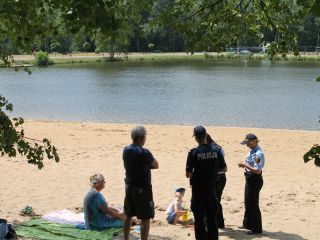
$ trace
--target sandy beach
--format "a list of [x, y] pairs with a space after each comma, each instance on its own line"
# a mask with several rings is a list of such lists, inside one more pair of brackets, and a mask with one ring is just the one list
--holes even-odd
[[[102, 192], [109, 203], [123, 204], [124, 192], [124, 171], [122, 159], [122, 148], [130, 143], [130, 129], [136, 125], [129, 124], [50, 122], [28, 120], [24, 127], [26, 136], [41, 139], [47, 136], [57, 148], [61, 159], [59, 164], [46, 160], [44, 169], [39, 170], [19, 157], [14, 159], [2, 158], [0, 162], [0, 174], [2, 182], [0, 186], [0, 217], [16, 223], [27, 221], [28, 217], [19, 216], [19, 211], [27, 205], [32, 206], [36, 214], [44, 214], [54, 210], [71, 209], [81, 207], [84, 195], [89, 188], [89, 176], [95, 173], [102, 173], [106, 178], [106, 187]], [[263, 172], [264, 184], [260, 196], [260, 206], [262, 213], [264, 232], [258, 239], [306, 239], [315, 240], [320, 239], [320, 196], [319, 179], [320, 169], [312, 163], [305, 164], [302, 158], [303, 154], [315, 143], [320, 143], [320, 133], [314, 131], [240, 128], [207, 126], [207, 130], [213, 137], [225, 150], [228, 167], [227, 182], [222, 201], [224, 209], [226, 228], [220, 231], [220, 239], [256, 239], [254, 237], [246, 235], [244, 230], [238, 229], [241, 225], [244, 211], [243, 195], [245, 180], [243, 174], [243, 169], [238, 168], [237, 163], [245, 158], [248, 148], [238, 143], [250, 132], [255, 133], [260, 139], [260, 145], [266, 154], [266, 164]], [[165, 220], [164, 210], [173, 197], [175, 187], [180, 186], [186, 187], [185, 202], [189, 202], [191, 196], [188, 181], [185, 177], [185, 163], [188, 150], [196, 145], [192, 137], [193, 126], [157, 125], [146, 125], [148, 136], [145, 147], [149, 149], [159, 162], [161, 168], [152, 172], [154, 199], [157, 208], [155, 220], [150, 231], [150, 239], [194, 239], [194, 231], [190, 228], [168, 225]], [[120, 234], [116, 239], [122, 239]]]

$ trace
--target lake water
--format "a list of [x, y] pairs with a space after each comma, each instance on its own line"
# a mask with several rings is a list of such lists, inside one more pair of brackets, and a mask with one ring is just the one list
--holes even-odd
[[30, 119], [130, 123], [175, 124], [199, 124], [221, 126], [230, 126], [295, 129], [318, 130], [320, 126], [319, 122], [320, 108], [320, 84], [315, 81], [316, 77], [320, 75], [320, 63], [280, 62], [272, 64], [268, 61], [198, 61], [132, 62], [97, 63], [72, 65], [57, 65], [44, 68], [32, 68], [33, 72], [31, 76], [22, 71], [17, 73], [6, 69], [0, 69], [0, 93], [14, 104], [14, 115]]

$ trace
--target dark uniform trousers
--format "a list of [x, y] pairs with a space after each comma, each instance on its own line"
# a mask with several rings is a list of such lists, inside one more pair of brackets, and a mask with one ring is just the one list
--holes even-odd
[[219, 228], [223, 228], [225, 227], [224, 220], [223, 212], [223, 208], [221, 204], [221, 202], [222, 194], [226, 184], [226, 177], [225, 173], [221, 174], [218, 174], [218, 176], [216, 188], [217, 200], [218, 200], [217, 205], [218, 203], [217, 218], [217, 223]]
[[217, 212], [217, 202], [216, 191], [214, 187], [209, 187], [202, 183], [202, 184], [192, 184], [192, 190], [191, 209], [193, 213], [195, 222], [194, 221], [195, 229], [195, 234], [196, 240], [218, 240]]
[[261, 214], [259, 206], [259, 194], [263, 184], [262, 172], [260, 175], [252, 173], [246, 172], [248, 173], [245, 173], [246, 180], [245, 191], [245, 212], [243, 222], [243, 227], [247, 229], [257, 233], [261, 233], [262, 231], [262, 223]]

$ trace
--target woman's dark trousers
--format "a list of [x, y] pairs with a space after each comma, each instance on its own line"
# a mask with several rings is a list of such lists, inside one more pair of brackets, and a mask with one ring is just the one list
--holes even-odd
[[243, 227], [255, 233], [261, 233], [262, 231], [262, 221], [261, 214], [259, 206], [259, 194], [261, 189], [263, 185], [263, 181], [262, 174], [258, 175], [253, 173], [245, 173], [246, 180], [245, 191], [245, 213], [243, 221]]

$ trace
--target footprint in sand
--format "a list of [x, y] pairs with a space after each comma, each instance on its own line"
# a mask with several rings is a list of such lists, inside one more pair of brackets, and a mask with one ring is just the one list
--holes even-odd
[[240, 211], [238, 209], [234, 209], [230, 211], [230, 213], [235, 214], [235, 213], [239, 213]]

